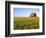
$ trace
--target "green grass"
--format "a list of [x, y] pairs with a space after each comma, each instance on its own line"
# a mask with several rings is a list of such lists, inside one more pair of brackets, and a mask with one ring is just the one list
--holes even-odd
[[39, 27], [39, 17], [14, 17], [14, 30], [19, 30], [30, 29], [38, 29]]

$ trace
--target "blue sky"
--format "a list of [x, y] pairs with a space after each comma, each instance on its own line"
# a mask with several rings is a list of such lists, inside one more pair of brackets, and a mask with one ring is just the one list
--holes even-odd
[[26, 17], [30, 16], [30, 14], [35, 12], [39, 17], [39, 8], [15, 8], [13, 9], [14, 11], [14, 16], [19, 17]]

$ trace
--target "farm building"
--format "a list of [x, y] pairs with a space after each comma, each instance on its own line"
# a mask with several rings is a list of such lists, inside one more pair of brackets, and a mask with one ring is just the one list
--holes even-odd
[[36, 13], [32, 13], [31, 12], [30, 17], [36, 17], [38, 15]]

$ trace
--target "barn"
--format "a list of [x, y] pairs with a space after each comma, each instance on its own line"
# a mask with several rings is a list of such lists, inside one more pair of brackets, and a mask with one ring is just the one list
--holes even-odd
[[36, 13], [32, 13], [31, 12], [30, 17], [36, 17], [38, 15]]

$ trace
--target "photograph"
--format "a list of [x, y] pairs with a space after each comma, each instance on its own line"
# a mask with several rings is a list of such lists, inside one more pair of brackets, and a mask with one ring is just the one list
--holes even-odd
[[28, 29], [26, 30], [31, 29], [39, 29], [39, 10], [41, 9], [37, 8], [14, 8], [13, 10], [15, 11], [13, 12], [14, 14], [13, 18], [14, 16], [14, 30], [23, 30]]
[[10, 1], [5, 1], [5, 37], [10, 37], [23, 36], [23, 35], [26, 36], [32, 35], [30, 36], [37, 35], [44, 35], [45, 33], [44, 29], [45, 30], [44, 28], [45, 24], [44, 26], [45, 21], [44, 23], [45, 19], [44, 21], [45, 11], [44, 13], [45, 9], [45, 6], [44, 8], [45, 4], [44, 3], [40, 3], [30, 2], [24, 2]]

